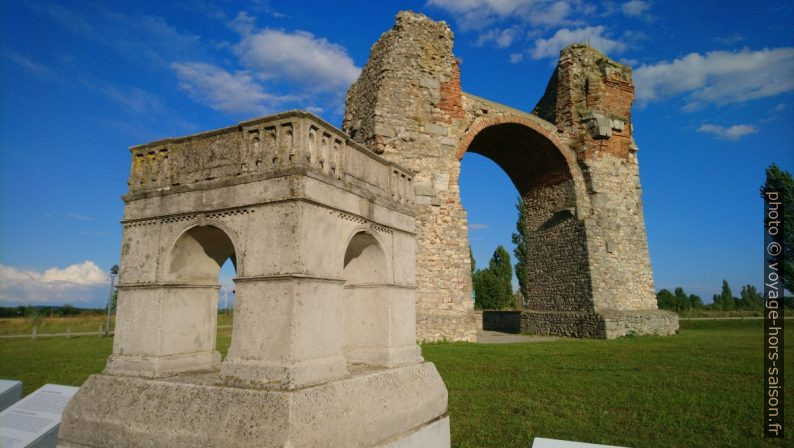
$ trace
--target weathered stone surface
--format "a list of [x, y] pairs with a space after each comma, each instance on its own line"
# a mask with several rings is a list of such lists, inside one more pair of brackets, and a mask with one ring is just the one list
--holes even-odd
[[[348, 92], [343, 128], [353, 139], [415, 172], [417, 186], [433, 181], [433, 196], [424, 186], [416, 200], [417, 232], [417, 328], [420, 339], [474, 340], [466, 213], [461, 206], [458, 187], [459, 161], [467, 152], [477, 152], [497, 162], [511, 178], [528, 207], [527, 220], [530, 244], [528, 308], [539, 312], [560, 311], [590, 314], [602, 310], [656, 310], [643, 216], [636, 147], [632, 136], [631, 111], [633, 96], [631, 69], [582, 44], [565, 47], [544, 95], [531, 115], [461, 91], [459, 68], [452, 51], [453, 35], [447, 24], [410, 12], [400, 12], [393, 27], [378, 39], [360, 76]], [[383, 126], [395, 128], [394, 137], [378, 131]], [[668, 334], [676, 328], [659, 329], [660, 333]], [[560, 328], [558, 334], [571, 333], [568, 328]], [[670, 325], [678, 325], [671, 319], [664, 320]], [[578, 330], [578, 334], [597, 334]]]
[[421, 437], [417, 432], [446, 417], [447, 390], [432, 363], [423, 363], [396, 369], [362, 369], [341, 380], [292, 391], [228, 387], [218, 373], [186, 374], [158, 380], [100, 374], [91, 376], [68, 405], [61, 425], [60, 444], [61, 448], [108, 447], [167, 447], [171, 448], [216, 447], [357, 447], [408, 446], [449, 447], [448, 423], [434, 429], [439, 432], [446, 428], [446, 446], [441, 433], [424, 437], [433, 444], [399, 445], [400, 440]]
[[[320, 119], [306, 112], [288, 112], [193, 136], [160, 141], [132, 148], [130, 191], [126, 194], [116, 334], [112, 353], [103, 374], [91, 377], [66, 412], [61, 434], [61, 446], [99, 447], [258, 446], [289, 447], [332, 446], [387, 446], [413, 440], [440, 448], [449, 446], [448, 424], [444, 424], [447, 391], [433, 365], [424, 363], [416, 343], [415, 282], [416, 271], [413, 173], [372, 153]], [[235, 316], [228, 355], [222, 362], [215, 348], [219, 271], [228, 258], [235, 264]]]
[[582, 338], [591, 338], [610, 339], [627, 336], [657, 335], [668, 336], [676, 334], [678, 327], [678, 318], [676, 314], [660, 310], [644, 310], [640, 311], [562, 312], [521, 311], [521, 332], [526, 334], [553, 335]]

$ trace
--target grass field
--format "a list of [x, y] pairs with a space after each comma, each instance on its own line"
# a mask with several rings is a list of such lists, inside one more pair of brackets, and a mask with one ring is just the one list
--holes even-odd
[[[536, 436], [636, 447], [719, 447], [792, 446], [794, 408], [787, 406], [788, 440], [768, 443], [762, 438], [762, 321], [693, 321], [682, 323], [682, 333], [674, 337], [642, 337], [608, 341], [586, 340], [563, 340], [524, 344], [485, 345], [456, 343], [423, 345], [424, 358], [435, 363], [448, 388], [453, 444], [457, 447], [529, 447]], [[100, 371], [111, 348], [112, 340], [86, 337], [69, 339], [0, 340], [0, 377], [23, 380], [27, 394], [46, 382], [79, 385], [92, 373]], [[794, 334], [786, 337], [787, 381], [786, 394], [794, 401]], [[218, 338], [218, 348], [224, 355], [230, 342], [230, 329], [221, 329]]]
[[[100, 325], [104, 328], [106, 321], [106, 315], [97, 313], [84, 313], [77, 316], [63, 317], [56, 316], [50, 317], [40, 317], [39, 319], [25, 318], [0, 318], [0, 335], [4, 335], [31, 334], [32, 328], [36, 324], [38, 334], [53, 333], [66, 333], [68, 328], [72, 333], [81, 332], [97, 332]], [[111, 331], [113, 328], [113, 323], [114, 319], [111, 319]]]
[[[106, 315], [99, 313], [84, 313], [78, 315], [66, 317], [54, 316], [42, 316], [38, 319], [26, 318], [0, 318], [0, 336], [5, 335], [30, 335], [35, 324], [38, 334], [57, 334], [66, 333], [68, 328], [72, 333], [83, 332], [97, 332], [100, 325], [104, 328], [106, 321]], [[218, 318], [218, 325], [231, 325], [233, 317], [230, 313], [219, 313]], [[110, 330], [113, 331], [115, 322], [115, 316], [111, 316]]]

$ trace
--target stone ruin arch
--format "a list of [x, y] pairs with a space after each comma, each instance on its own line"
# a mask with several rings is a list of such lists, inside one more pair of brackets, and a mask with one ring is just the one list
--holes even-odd
[[634, 97], [631, 70], [586, 45], [573, 45], [564, 49], [542, 99], [530, 114], [470, 94], [461, 90], [459, 64], [453, 53], [453, 34], [446, 24], [412, 12], [400, 12], [392, 29], [384, 33], [371, 49], [370, 58], [347, 95], [343, 131], [387, 159], [397, 162], [416, 172], [417, 252], [417, 333], [422, 340], [474, 340], [475, 327], [472, 301], [466, 213], [461, 204], [458, 183], [460, 160], [467, 151], [482, 153], [504, 169], [528, 205], [533, 247], [530, 264], [528, 308], [522, 312], [522, 330], [533, 333], [608, 338], [629, 334], [673, 334], [678, 327], [675, 315], [657, 310], [643, 217], [636, 146], [632, 137], [631, 106]]
[[[460, 159], [470, 150], [491, 158], [507, 172], [527, 204], [531, 245], [528, 309], [522, 312], [522, 330], [535, 333], [608, 338], [634, 333], [673, 334], [678, 326], [676, 315], [656, 309], [642, 207], [637, 156], [630, 116], [633, 91], [630, 69], [581, 44], [565, 48], [542, 98], [530, 114], [463, 92], [448, 25], [405, 11], [372, 48], [370, 59], [348, 92], [342, 132], [310, 113], [294, 111], [246, 121], [230, 127], [133, 147], [124, 214], [116, 333], [105, 371], [88, 379], [64, 411], [59, 438], [61, 448], [144, 446], [273, 446], [450, 447], [446, 389], [433, 364], [424, 362], [416, 340], [472, 340], [475, 334], [466, 215], [459, 194]], [[214, 346], [219, 269], [228, 257], [236, 264], [235, 316], [228, 355], [222, 361]]]

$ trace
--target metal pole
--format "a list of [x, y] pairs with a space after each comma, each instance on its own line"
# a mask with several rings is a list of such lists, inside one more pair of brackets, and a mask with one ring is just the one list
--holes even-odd
[[111, 278], [110, 286], [110, 290], [107, 304], [106, 317], [105, 333], [105, 337], [109, 337], [110, 318], [111, 310], [111, 306], [113, 294], [115, 277], [118, 272], [118, 266], [114, 265], [110, 270], [110, 280]]
[[113, 290], [114, 277], [111, 274], [110, 291], [106, 308], [106, 319], [105, 336], [108, 337], [109, 335], [109, 327], [110, 319], [111, 305]]

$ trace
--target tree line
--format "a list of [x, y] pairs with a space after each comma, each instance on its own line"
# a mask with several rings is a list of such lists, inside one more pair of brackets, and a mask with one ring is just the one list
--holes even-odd
[[[486, 268], [476, 269], [475, 261], [470, 249], [472, 284], [476, 309], [491, 309], [520, 308], [526, 299], [528, 272], [527, 257], [531, 248], [527, 246], [526, 205], [520, 196], [516, 204], [518, 215], [516, 225], [516, 233], [512, 233], [512, 241], [515, 247], [513, 253], [516, 258], [515, 270], [519, 286], [518, 292], [514, 294], [512, 286], [512, 267], [509, 252], [501, 245], [496, 248]], [[686, 294], [681, 286], [672, 291], [661, 289], [656, 295], [658, 308], [679, 312], [696, 309], [733, 310], [761, 310], [765, 301], [753, 285], [744, 285], [741, 289], [738, 298], [734, 296], [727, 281], [723, 280], [722, 291], [718, 294], [714, 294], [711, 304], [704, 304], [702, 298], [694, 294]], [[781, 213], [784, 233], [777, 238], [783, 249], [782, 260], [783, 283], [786, 290], [793, 292], [794, 284], [794, 180], [789, 172], [781, 169], [774, 162], [765, 170], [766, 180], [759, 190], [762, 198], [765, 192], [772, 190], [780, 192], [782, 207]], [[794, 298], [789, 297], [784, 299], [784, 307], [794, 309]]]
[[84, 313], [104, 313], [105, 309], [94, 308], [82, 309], [69, 304], [58, 306], [28, 306], [0, 307], [0, 318], [19, 317], [56, 316], [72, 316]]

